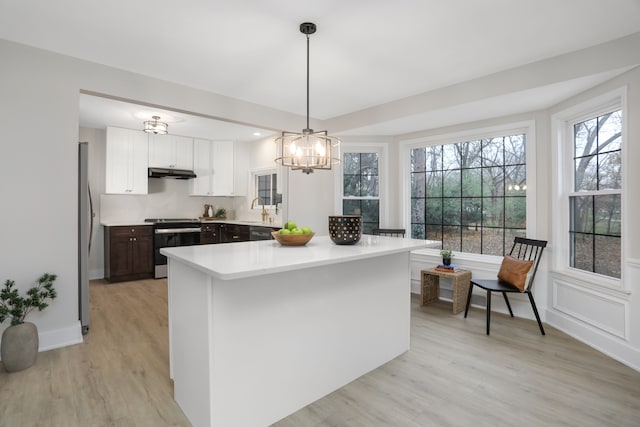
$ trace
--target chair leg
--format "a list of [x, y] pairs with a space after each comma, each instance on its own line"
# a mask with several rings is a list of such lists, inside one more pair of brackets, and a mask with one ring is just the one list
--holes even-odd
[[531, 292], [527, 292], [530, 301], [537, 321], [538, 325], [542, 335], [545, 335], [545, 332], [539, 316], [538, 312], [533, 296]]
[[502, 292], [504, 299], [508, 308], [509, 312], [512, 318], [513, 317], [514, 317], [509, 301], [507, 297], [506, 292]]
[[467, 301], [465, 309], [464, 318], [468, 317], [467, 316], [470, 305], [471, 297], [472, 295], [473, 283], [470, 283], [468, 294]]
[[487, 295], [486, 316], [486, 334], [489, 335], [490, 333], [490, 323], [491, 303], [491, 291], [487, 291]]

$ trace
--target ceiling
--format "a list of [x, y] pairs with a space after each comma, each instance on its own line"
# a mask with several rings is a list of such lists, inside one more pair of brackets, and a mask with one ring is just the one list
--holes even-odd
[[[306, 42], [298, 27], [301, 22], [313, 21], [319, 29], [310, 39], [310, 115], [317, 120], [329, 120], [581, 49], [640, 32], [640, 0], [532, 0], [528, 1], [498, 0], [348, 0], [193, 0], [186, 2], [167, 0], [83, 0], [58, 0], [50, 3], [39, 0], [0, 0], [0, 34], [1, 38], [224, 95], [300, 115], [306, 114]], [[504, 94], [464, 105], [428, 112], [429, 119], [408, 116], [343, 130], [343, 134], [397, 134], [415, 131], [417, 126], [451, 124], [453, 113], [458, 121], [500, 115], [507, 101], [517, 101], [517, 110], [529, 111], [547, 106], [623, 71], [618, 69], [544, 86], [523, 94]], [[108, 117], [111, 104], [113, 116], [142, 114], [139, 106], [129, 108], [112, 100], [102, 103], [87, 100], [81, 107], [83, 123], [97, 126]], [[200, 119], [176, 115], [175, 129]], [[252, 128], [231, 126], [238, 132], [253, 132]]]

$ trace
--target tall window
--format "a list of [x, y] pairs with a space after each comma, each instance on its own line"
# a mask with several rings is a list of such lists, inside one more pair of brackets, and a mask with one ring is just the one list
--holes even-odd
[[618, 110], [573, 124], [573, 159], [574, 181], [573, 192], [569, 194], [570, 218], [570, 266], [575, 268], [616, 278], [621, 277], [621, 200], [622, 184], [621, 179], [622, 151], [622, 111]]
[[526, 163], [525, 133], [443, 145], [411, 149], [411, 238], [441, 240], [444, 248], [459, 251], [485, 254], [502, 255], [509, 249], [514, 237], [526, 235]]
[[371, 234], [374, 228], [379, 227], [379, 157], [378, 153], [343, 153], [343, 214], [348, 215], [362, 215], [363, 234]]
[[277, 174], [273, 173], [269, 173], [265, 174], [255, 174], [255, 182], [256, 196], [263, 199], [266, 205], [275, 205], [282, 202], [282, 195], [278, 193], [277, 184]]

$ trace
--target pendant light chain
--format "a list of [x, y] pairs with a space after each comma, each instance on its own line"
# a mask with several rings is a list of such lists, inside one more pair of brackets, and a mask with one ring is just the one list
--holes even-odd
[[309, 86], [310, 86], [309, 82], [310, 66], [309, 67], [310, 62], [309, 59], [310, 34], [306, 34], [307, 42], [307, 83], [306, 81], [307, 87], [307, 116], [306, 129], [310, 131], [309, 120], [310, 111], [309, 104], [310, 106], [309, 97], [309, 92], [310, 94]]

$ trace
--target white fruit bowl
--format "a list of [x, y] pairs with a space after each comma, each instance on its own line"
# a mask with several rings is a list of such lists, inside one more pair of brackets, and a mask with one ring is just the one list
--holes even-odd
[[271, 233], [274, 239], [279, 243], [284, 246], [303, 246], [307, 244], [313, 237], [316, 233], [304, 234], [280, 234], [275, 231]]

